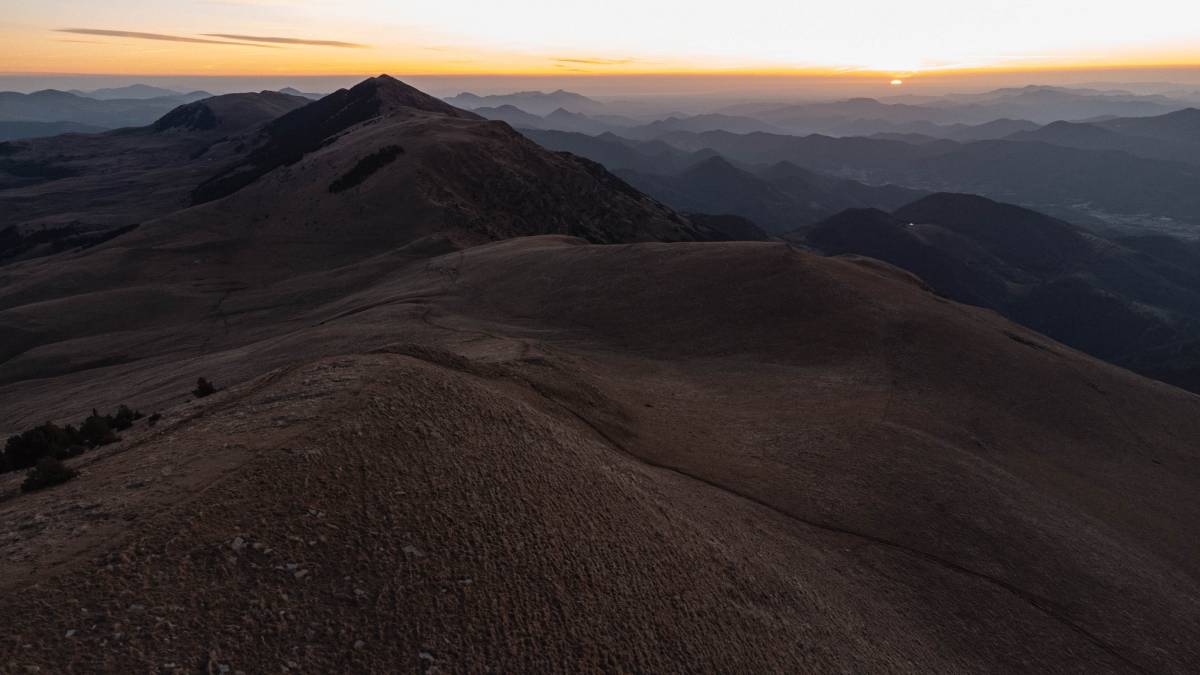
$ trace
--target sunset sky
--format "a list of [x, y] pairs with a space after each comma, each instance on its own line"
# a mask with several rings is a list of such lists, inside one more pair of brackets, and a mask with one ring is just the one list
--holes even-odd
[[316, 0], [109, 0], [102, 3], [65, 0], [0, 0], [0, 69], [7, 73], [66, 73], [172, 75], [325, 75], [388, 72], [403, 74], [604, 74], [742, 72], [828, 74], [867, 73], [887, 78], [951, 71], [1111, 66], [1200, 65], [1200, 3], [1183, 0], [1142, 0], [1134, 4], [1109, 0], [844, 0], [816, 3], [749, 0], [721, 4], [688, 0], [510, 0], [503, 2], [411, 2]]

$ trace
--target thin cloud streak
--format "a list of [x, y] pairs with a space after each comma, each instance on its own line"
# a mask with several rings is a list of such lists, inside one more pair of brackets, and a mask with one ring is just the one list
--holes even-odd
[[201, 44], [207, 44], [233, 46], [245, 46], [263, 48], [278, 48], [271, 45], [214, 40], [162, 34], [130, 31], [79, 28], [56, 29], [56, 32], [85, 35], [139, 39], [161, 41]]
[[321, 46], [343, 48], [364, 49], [369, 47], [368, 45], [338, 41], [293, 38], [269, 36], [254, 36], [231, 34], [203, 34], [208, 37], [216, 37], [249, 42], [294, 45]]
[[623, 65], [633, 63], [634, 59], [629, 58], [617, 59], [583, 58], [564, 58], [553, 59], [559, 63], [565, 63], [591, 65]]

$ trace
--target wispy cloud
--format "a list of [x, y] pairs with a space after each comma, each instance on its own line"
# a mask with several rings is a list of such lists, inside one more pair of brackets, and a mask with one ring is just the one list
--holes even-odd
[[277, 48], [271, 45], [242, 42], [215, 40], [163, 34], [129, 31], [81, 28], [63, 28], [56, 31], [57, 32], [85, 35], [126, 38], [188, 43], [260, 47], [258, 48]]
[[589, 65], [622, 65], [631, 63], [635, 60], [630, 58], [615, 59], [593, 58], [569, 58], [563, 57], [554, 59], [558, 63], [578, 64]]
[[294, 45], [319, 46], [343, 48], [368, 48], [368, 45], [331, 40], [324, 40], [266, 36], [255, 36], [232, 34], [203, 34], [208, 37], [214, 37], [247, 42]]

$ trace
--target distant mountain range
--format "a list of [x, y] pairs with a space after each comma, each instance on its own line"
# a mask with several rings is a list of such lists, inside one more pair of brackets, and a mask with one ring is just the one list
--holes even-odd
[[818, 221], [845, 209], [857, 207], [895, 208], [922, 196], [921, 192], [893, 186], [872, 186], [846, 179], [841, 179], [808, 171], [788, 162], [781, 162], [755, 171], [738, 168], [721, 156], [705, 158], [678, 173], [658, 175], [618, 169], [616, 173], [637, 188], [679, 210], [715, 214], [729, 214], [745, 217], [771, 233], [778, 234]]
[[179, 105], [209, 97], [207, 93], [201, 92], [185, 95], [177, 95], [149, 98], [128, 98], [98, 99], [58, 90], [44, 90], [26, 94], [11, 92], [0, 92], [0, 121], [9, 122], [69, 122], [107, 128], [144, 125], [152, 122]]
[[1027, 120], [1041, 125], [1061, 120], [1084, 120], [1106, 116], [1127, 117], [1160, 115], [1191, 106], [1193, 101], [1156, 95], [1144, 96], [1118, 92], [1031, 86], [1017, 89], [1005, 89], [974, 95], [925, 98], [916, 103], [883, 101], [869, 98], [859, 98], [842, 101], [809, 103], [783, 106], [761, 103], [740, 104], [726, 108], [722, 112], [752, 116], [799, 134], [820, 133], [830, 135], [867, 135], [871, 133], [913, 131], [925, 134], [933, 128], [907, 128], [903, 125], [977, 125], [1000, 119]]
[[445, 99], [450, 104], [463, 109], [493, 108], [505, 106], [512, 106], [536, 115], [548, 115], [559, 109], [577, 113], [602, 112], [605, 107], [603, 103], [579, 94], [559, 89], [553, 92], [529, 91], [517, 92], [509, 94], [480, 96], [469, 92], [465, 92]]
[[206, 98], [213, 95], [203, 91], [195, 91], [188, 93], [142, 84], [134, 84], [128, 86], [113, 88], [103, 88], [89, 91], [69, 90], [68, 93], [83, 97], [101, 100], [127, 99], [180, 98], [193, 99]]
[[[202, 91], [183, 93], [147, 85], [137, 84], [126, 87], [94, 90], [89, 92], [44, 90], [26, 94], [15, 92], [0, 92], [0, 141], [53, 135], [69, 132], [88, 133], [123, 127], [139, 127], [152, 123], [178, 106], [210, 98], [212, 94]], [[305, 93], [286, 87], [281, 93], [312, 100], [320, 98], [321, 94]]]
[[681, 132], [663, 135], [657, 140], [685, 152], [710, 151], [747, 165], [764, 165], [787, 161], [807, 169], [873, 184], [889, 183], [926, 191], [956, 191], [974, 193], [1020, 204], [1096, 226], [1146, 228], [1184, 232], [1200, 220], [1200, 169], [1194, 164], [1135, 156], [1121, 151], [1065, 147], [1042, 142], [996, 140], [961, 143], [940, 139], [919, 143], [880, 138], [738, 134], [717, 131], [700, 134]]
[[284, 87], [278, 91], [282, 93], [295, 96], [299, 96], [313, 100], [317, 100], [324, 97], [327, 94], [300, 91], [292, 87]]
[[1088, 123], [1057, 122], [1035, 129], [1008, 135], [1007, 140], [1044, 142], [1065, 147], [1093, 150], [1117, 150], [1141, 157], [1200, 164], [1200, 109], [1189, 108], [1159, 116], [1107, 119]]
[[[1056, 112], [1070, 114], [1159, 111], [1178, 105], [1175, 99], [1101, 90], [1028, 87], [970, 95], [884, 101], [865, 98], [770, 107], [746, 103], [719, 113], [677, 114], [649, 121], [618, 114], [619, 106], [563, 90], [486, 96], [464, 93], [446, 100], [525, 131], [548, 146], [579, 153], [614, 169], [632, 172], [629, 177], [653, 193], [666, 194], [668, 178], [713, 155], [723, 155], [737, 167], [768, 166], [781, 162], [869, 185], [892, 184], [919, 191], [967, 191], [1030, 206], [1089, 225], [1182, 232], [1200, 217], [1200, 203], [1194, 191], [1195, 171], [1183, 165], [1200, 166], [1200, 111], [1191, 107], [1142, 118], [1102, 114], [1088, 122], [1055, 121], [1045, 125], [1034, 122]], [[52, 91], [0, 94], [0, 136], [8, 139], [148, 124], [202, 92], [182, 94], [144, 84], [79, 94]], [[1026, 113], [1031, 105], [1041, 112], [1027, 117], [998, 117], [978, 124], [959, 121], [965, 111], [984, 117], [1005, 112]], [[854, 136], [797, 135], [794, 130], [807, 124]], [[800, 219], [829, 215], [823, 208], [791, 210]], [[599, 141], [552, 135], [560, 132], [585, 134]], [[769, 217], [759, 225], [772, 229], [783, 224]], [[312, 99], [320, 96], [289, 89], [286, 93]], [[689, 191], [670, 188], [676, 199]]]

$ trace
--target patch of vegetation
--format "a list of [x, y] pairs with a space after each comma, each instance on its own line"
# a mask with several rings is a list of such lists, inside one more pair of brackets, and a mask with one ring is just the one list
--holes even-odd
[[76, 477], [78, 472], [67, 467], [58, 459], [48, 457], [40, 460], [37, 464], [27, 475], [21, 486], [22, 492], [31, 492], [64, 483]]
[[206, 154], [211, 149], [212, 145], [206, 145], [197, 149], [189, 154], [189, 160], [194, 160], [198, 159]]
[[83, 437], [75, 427], [68, 425], [65, 429], [47, 421], [47, 423], [8, 438], [0, 462], [0, 470], [7, 471], [26, 469], [34, 466], [42, 459], [83, 443]]
[[329, 185], [329, 192], [338, 193], [359, 185], [380, 169], [396, 160], [405, 151], [399, 145], [388, 145], [368, 155], [362, 159], [348, 172]]
[[147, 422], [149, 426], [153, 427], [161, 420], [162, 416], [159, 412], [155, 412], [149, 417]]
[[23, 232], [15, 226], [9, 226], [0, 231], [0, 260], [17, 257], [32, 253], [32, 257], [57, 253], [74, 248], [89, 248], [103, 243], [135, 229], [137, 224], [107, 229], [92, 229], [76, 222], [59, 227], [44, 227]]
[[117, 431], [122, 431], [132, 427], [134, 421], [144, 416], [139, 412], [135, 411], [122, 403], [118, 408], [115, 414], [109, 417], [110, 423], [113, 429]]
[[197, 399], [209, 396], [217, 392], [219, 390], [213, 384], [201, 376], [197, 381], [197, 387], [191, 392]]
[[35, 160], [5, 160], [0, 162], [0, 169], [16, 177], [47, 180], [56, 180], [77, 175], [77, 171], [67, 166], [57, 165], [47, 161]]
[[89, 449], [110, 444], [120, 440], [115, 431], [125, 430], [131, 427], [133, 422], [144, 417], [141, 413], [122, 404], [114, 414], [101, 415], [95, 410], [77, 427], [70, 425], [62, 427], [50, 422], [9, 437], [0, 456], [0, 472], [14, 471], [35, 467], [44, 459], [64, 459], [77, 456]]

